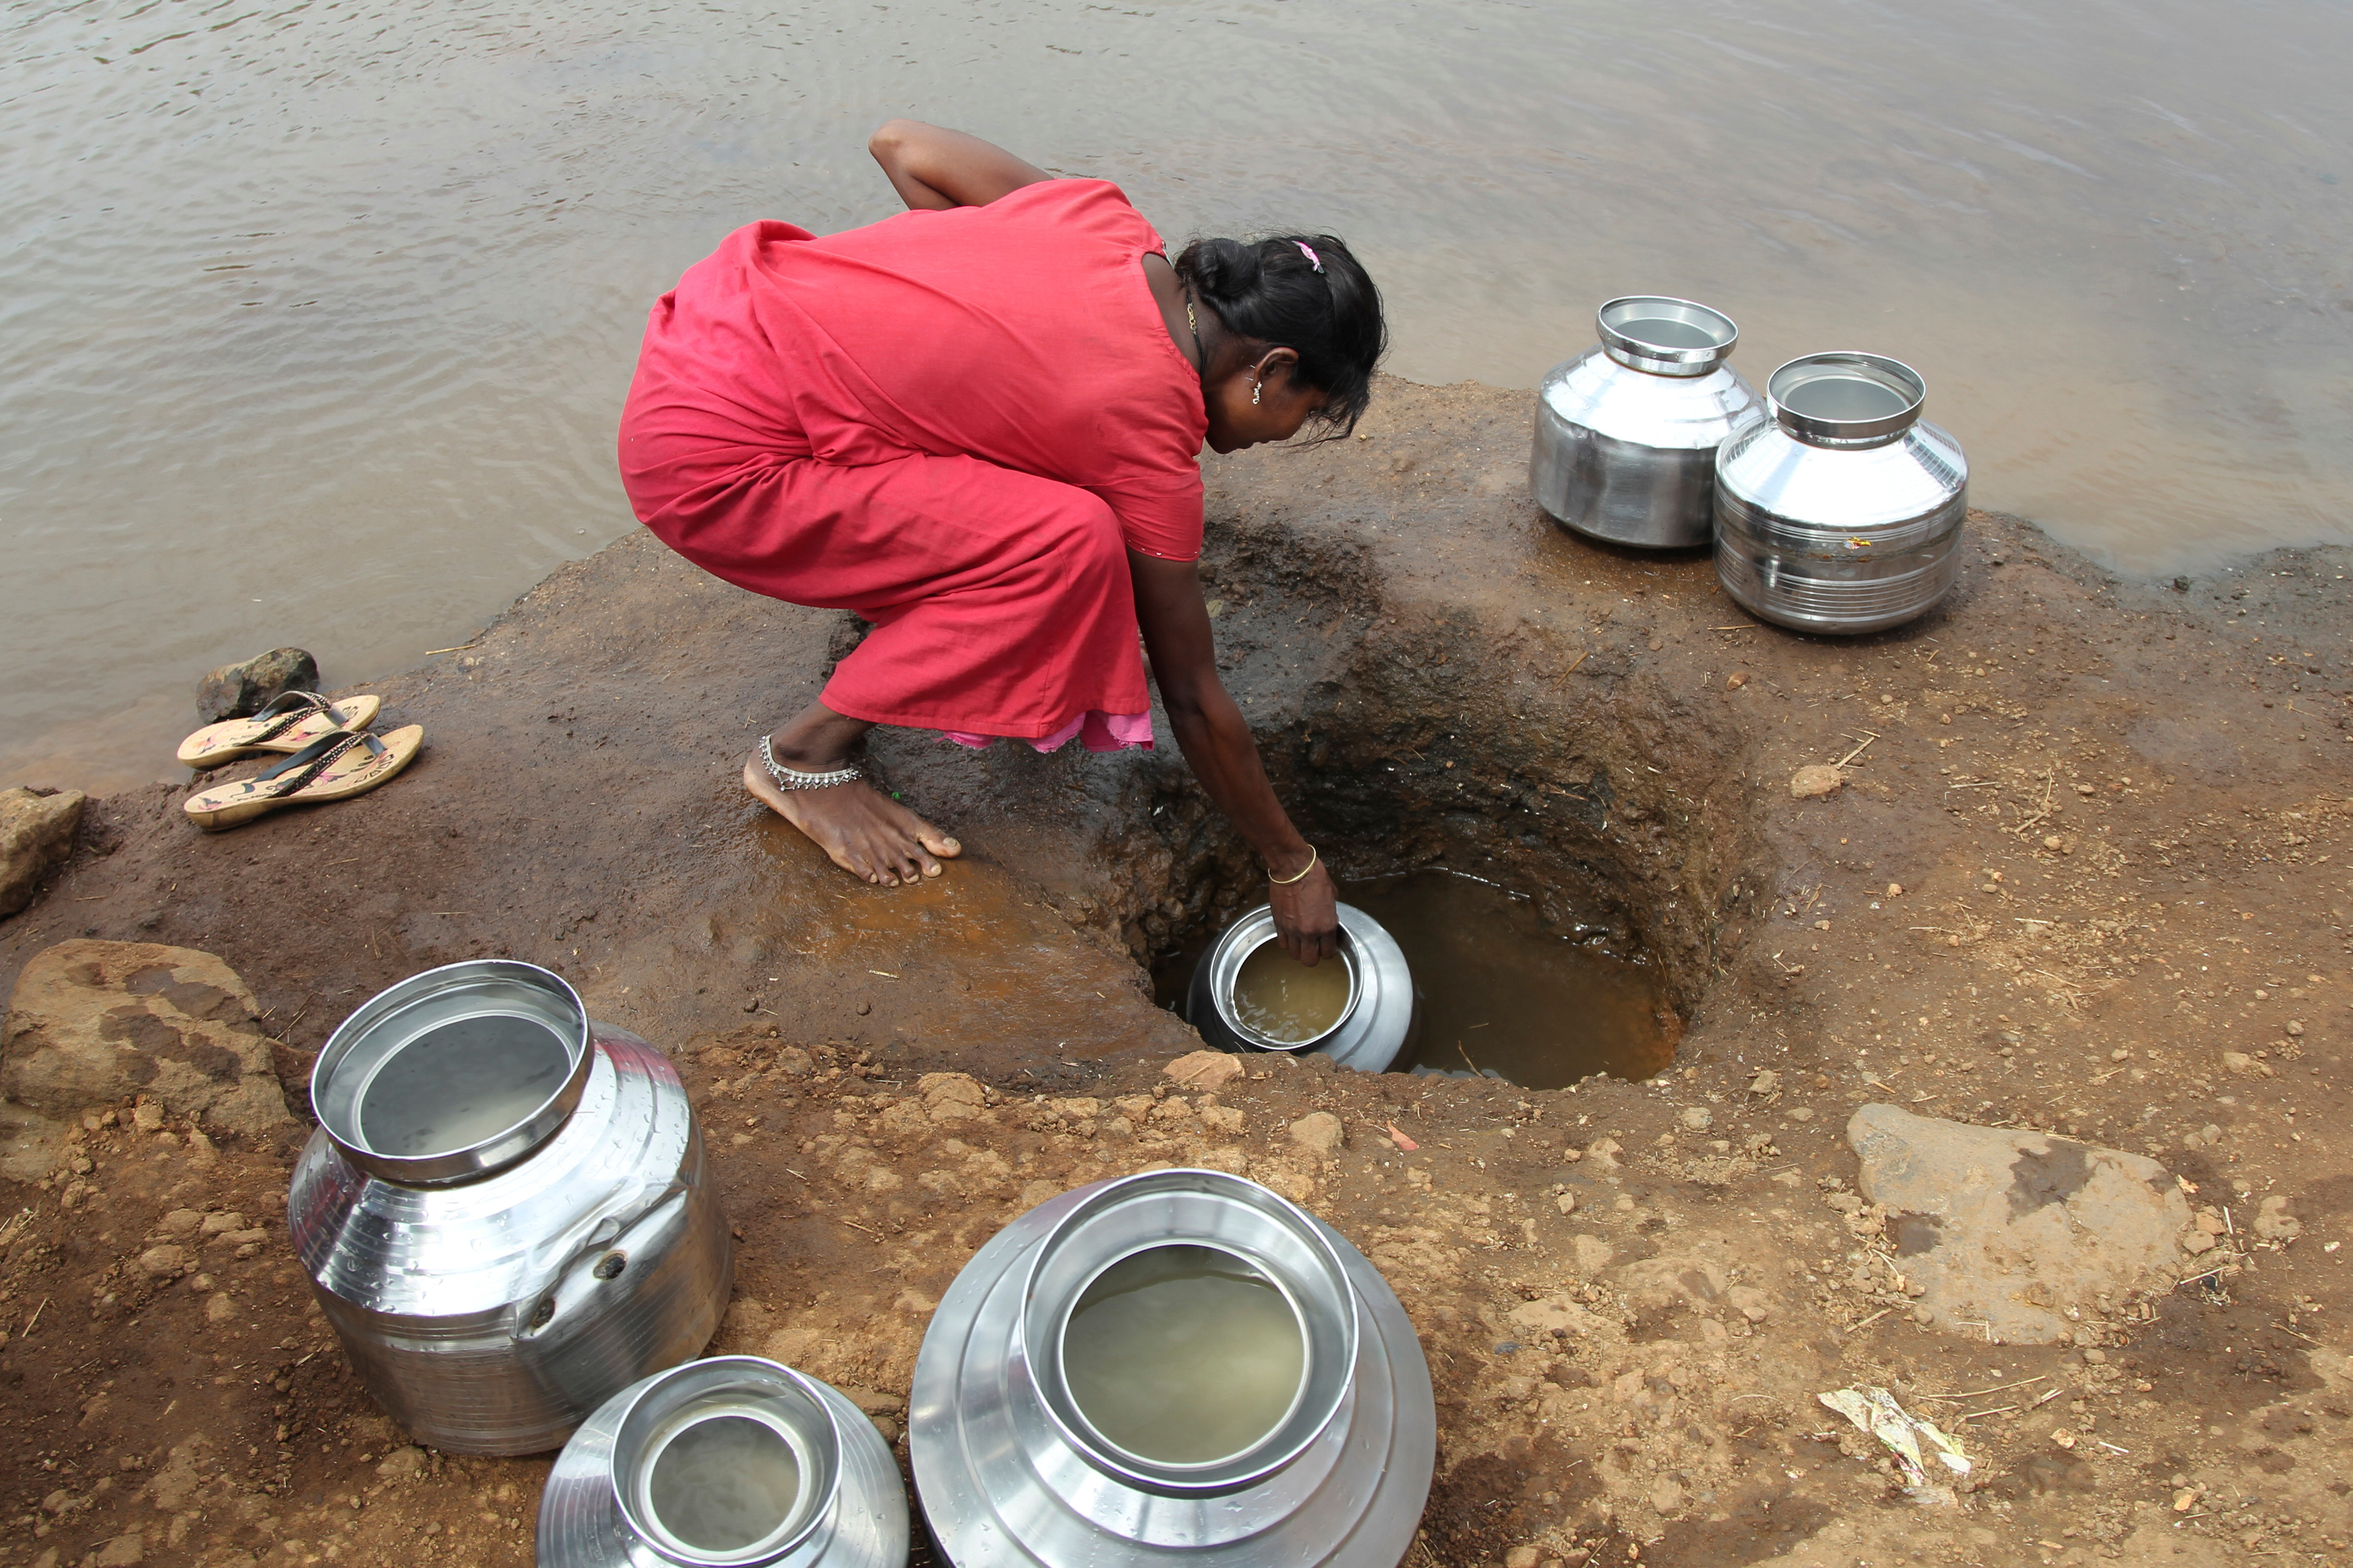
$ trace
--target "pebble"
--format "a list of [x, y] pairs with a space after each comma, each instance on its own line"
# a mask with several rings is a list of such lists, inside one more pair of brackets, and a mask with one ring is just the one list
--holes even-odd
[[1844, 773], [1838, 767], [1823, 764], [1816, 764], [1799, 769], [1791, 778], [1788, 788], [1793, 798], [1803, 799], [1825, 796], [1835, 793], [1845, 784]]

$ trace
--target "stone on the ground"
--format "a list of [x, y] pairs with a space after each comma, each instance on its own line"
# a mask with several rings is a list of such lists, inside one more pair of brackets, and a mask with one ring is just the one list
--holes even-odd
[[1345, 1134], [1343, 1125], [1337, 1117], [1327, 1111], [1315, 1111], [1290, 1123], [1289, 1133], [1292, 1140], [1303, 1149], [1321, 1158], [1330, 1158], [1343, 1146]]
[[1162, 1071], [1183, 1087], [1197, 1089], [1212, 1089], [1242, 1075], [1246, 1069], [1239, 1057], [1229, 1053], [1205, 1048], [1188, 1053], [1173, 1060]]
[[2006, 1342], [2064, 1342], [2091, 1337], [2102, 1298], [2118, 1309], [2137, 1291], [2168, 1289], [2178, 1278], [2183, 1256], [2179, 1237], [2193, 1218], [2169, 1173], [2146, 1157], [2030, 1131], [1992, 1129], [1922, 1117], [1886, 1104], [1865, 1104], [1850, 1120], [1847, 1137], [1862, 1161], [1858, 1184], [1865, 1198], [1887, 1210], [1886, 1228], [1905, 1275], [1924, 1289], [1919, 1302], [1937, 1326]]
[[1836, 766], [1816, 764], [1799, 768], [1792, 776], [1789, 786], [1792, 798], [1804, 799], [1826, 796], [1835, 793], [1843, 786], [1845, 780], [1842, 771]]
[[41, 794], [25, 786], [0, 790], [0, 920], [15, 914], [30, 903], [40, 883], [58, 870], [69, 858], [87, 798], [77, 790]]
[[197, 689], [197, 710], [204, 723], [249, 715], [289, 690], [319, 691], [319, 671], [313, 656], [302, 649], [283, 646], [244, 661], [213, 670], [203, 678]]
[[269, 1046], [257, 1026], [258, 1003], [237, 973], [214, 954], [156, 944], [78, 940], [57, 944], [35, 955], [19, 974], [0, 1039], [0, 1095], [49, 1117], [69, 1117], [136, 1098], [153, 1099], [174, 1119], [199, 1118], [209, 1127], [259, 1138], [290, 1128], [292, 1121], [271, 1065]]

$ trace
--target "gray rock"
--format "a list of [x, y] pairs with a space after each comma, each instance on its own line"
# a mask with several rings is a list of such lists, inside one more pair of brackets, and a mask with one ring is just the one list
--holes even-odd
[[2101, 1298], [2118, 1309], [2135, 1290], [2169, 1289], [2182, 1270], [2181, 1234], [2191, 1225], [2191, 1212], [2171, 1174], [2143, 1156], [2032, 1132], [1989, 1129], [1918, 1116], [1890, 1105], [1861, 1106], [1848, 1123], [1848, 1140], [1861, 1159], [1860, 1189], [1888, 1212], [1886, 1228], [1905, 1274], [1926, 1289], [1919, 1301], [1937, 1326], [2007, 1342], [2063, 1342], [2090, 1339]]
[[27, 787], [0, 790], [0, 920], [15, 914], [29, 905], [40, 883], [63, 866], [70, 852], [83, 813], [86, 797], [75, 790], [39, 795]]
[[197, 710], [205, 724], [251, 714], [288, 690], [320, 691], [319, 669], [311, 654], [299, 648], [284, 647], [212, 671], [202, 679], [197, 689]]
[[45, 1116], [72, 1119], [87, 1109], [113, 1107], [135, 1097], [153, 1098], [171, 1118], [199, 1118], [205, 1126], [254, 1139], [292, 1127], [270, 1059], [269, 1045], [256, 1025], [257, 1002], [235, 972], [211, 953], [157, 944], [76, 940], [37, 952], [19, 973], [0, 1041], [0, 1095]]

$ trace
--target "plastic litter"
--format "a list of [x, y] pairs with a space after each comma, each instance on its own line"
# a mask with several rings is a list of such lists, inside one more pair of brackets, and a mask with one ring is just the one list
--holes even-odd
[[1819, 1403], [1847, 1418], [1857, 1428], [1878, 1440], [1894, 1454], [1910, 1490], [1930, 1487], [1925, 1453], [1956, 1476], [1967, 1476], [1972, 1464], [1957, 1443], [1933, 1424], [1905, 1410], [1884, 1387], [1866, 1385], [1818, 1394]]

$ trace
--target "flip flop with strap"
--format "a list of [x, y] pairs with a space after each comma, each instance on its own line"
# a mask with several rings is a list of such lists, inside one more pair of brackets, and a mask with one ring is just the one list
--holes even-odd
[[177, 760], [193, 769], [208, 769], [257, 751], [292, 752], [339, 730], [365, 730], [381, 709], [381, 697], [367, 695], [332, 701], [311, 691], [287, 691], [249, 717], [225, 721], [204, 727], [187, 737], [178, 747]]
[[252, 779], [211, 789], [190, 797], [183, 807], [192, 822], [209, 832], [232, 827], [284, 805], [328, 803], [358, 795], [391, 779], [414, 760], [421, 746], [423, 729], [413, 724], [379, 737], [361, 731], [339, 731], [322, 737]]

